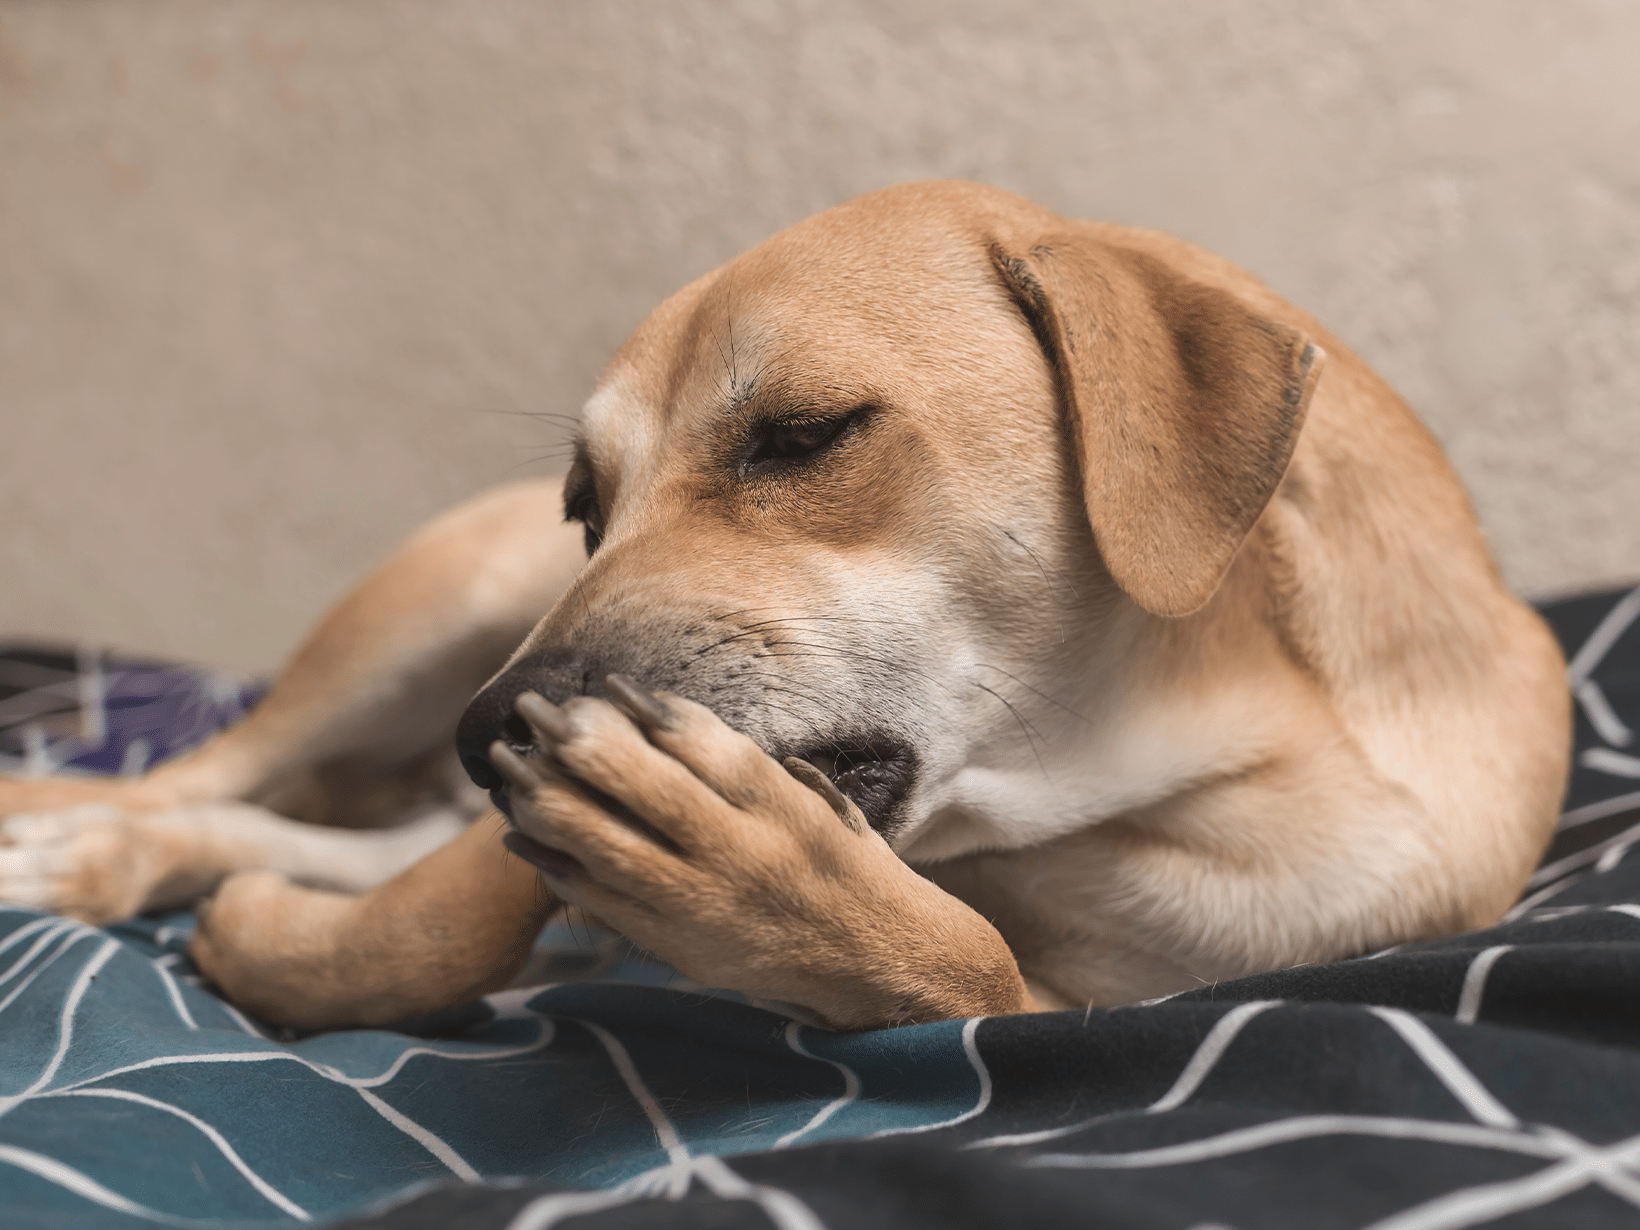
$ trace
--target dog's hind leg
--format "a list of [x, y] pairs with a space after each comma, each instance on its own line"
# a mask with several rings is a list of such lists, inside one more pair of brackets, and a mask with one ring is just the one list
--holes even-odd
[[532, 867], [510, 854], [500, 842], [506, 824], [493, 812], [472, 824], [456, 839], [372, 891], [358, 896], [301, 888], [272, 872], [251, 872], [228, 878], [212, 901], [200, 904], [200, 923], [189, 952], [197, 965], [229, 998], [266, 1022], [302, 1030], [383, 1025], [504, 988], [523, 966], [536, 935], [559, 904]]
[[123, 813], [107, 803], [92, 803], [55, 811], [10, 816], [0, 822], [0, 899], [49, 909], [93, 923], [106, 923], [142, 910], [182, 906], [214, 888], [224, 877], [247, 867], [268, 868], [302, 883], [355, 893], [372, 888], [460, 835], [467, 819], [454, 809], [437, 810], [391, 830], [356, 832], [287, 819], [257, 805], [229, 801]]
[[[303, 643], [267, 697], [245, 720], [197, 750], [134, 780], [0, 779], [0, 817], [49, 813], [88, 804], [102, 805], [102, 835], [90, 834], [85, 820], [27, 824], [0, 831], [0, 842], [16, 857], [33, 849], [59, 870], [33, 878], [37, 903], [101, 921], [176, 898], [169, 885], [186, 883], [203, 892], [231, 871], [282, 864], [275, 856], [287, 837], [228, 843], [226, 850], [194, 825], [168, 823], [157, 845], [132, 826], [149, 817], [199, 805], [237, 801], [265, 803], [276, 811], [335, 822], [378, 825], [399, 817], [368, 814], [350, 798], [376, 794], [392, 802], [394, 781], [421, 773], [449, 740], [468, 700], [568, 586], [584, 561], [580, 527], [563, 525], [559, 480], [516, 484], [487, 493], [436, 518], [332, 609]], [[165, 856], [111, 860], [87, 851], [162, 849]], [[51, 897], [44, 882], [82, 885], [73, 897]], [[348, 790], [312, 790], [328, 780], [345, 780]], [[95, 874], [93, 863], [110, 865], [115, 874]], [[383, 877], [403, 865], [385, 861]], [[76, 830], [65, 842], [64, 823]]]
[[502, 487], [452, 509], [427, 525], [329, 612], [297, 651], [265, 700], [243, 721], [194, 754], [155, 770], [149, 782], [179, 798], [258, 798], [277, 793], [283, 783], [303, 772], [340, 764], [392, 774], [448, 743], [465, 705], [570, 584], [585, 561], [581, 527], [564, 524], [559, 480]]

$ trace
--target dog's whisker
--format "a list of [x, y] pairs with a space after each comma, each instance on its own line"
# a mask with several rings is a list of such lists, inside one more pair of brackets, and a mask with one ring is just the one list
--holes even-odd
[[798, 623], [816, 621], [835, 621], [853, 623], [879, 623], [900, 626], [911, 626], [913, 621], [830, 613], [808, 613], [776, 618], [744, 626], [749, 629], [791, 623]]
[[[939, 682], [936, 678], [917, 668], [906, 663], [865, 653], [842, 646], [793, 641], [779, 641], [769, 646], [766, 655], [752, 656], [830, 658], [839, 660], [867, 662], [888, 669], [893, 675], [912, 675], [935, 685]], [[795, 653], [775, 653], [776, 647], [784, 647], [813, 650], [822, 650], [827, 652]]]
[[[812, 612], [793, 615], [778, 616], [766, 622], [773, 623], [809, 620], [834, 620], [867, 623], [878, 622], [910, 626], [915, 621], [869, 616], [858, 616], [841, 613]], [[715, 622], [723, 622], [744, 615], [752, 615], [764, 611], [781, 610], [778, 606], [744, 608], [711, 614], [706, 617]]]
[[[1011, 531], [998, 526], [1001, 533], [1026, 553], [1038, 569], [1045, 583], [1052, 587], [1053, 583], [1049, 576], [1048, 572], [1035, 552], [1027, 544]], [[1074, 585], [1069, 585], [1073, 597], [1079, 600], [1080, 596]]]
[[[887, 668], [901, 676], [912, 676], [932, 688], [953, 697], [959, 697], [967, 685], [947, 681], [913, 666], [867, 655], [852, 653], [839, 649], [834, 652], [825, 653], [809, 651], [803, 652], [778, 652], [771, 647], [760, 653], [752, 653], [747, 656], [753, 660], [762, 660], [770, 658], [809, 658], [844, 661], [854, 658], [875, 663]], [[887, 684], [891, 686], [897, 681], [892, 674]], [[790, 642], [777, 642], [781, 645], [794, 644]]]
[[795, 630], [805, 634], [818, 636], [824, 634], [821, 630], [804, 628], [798, 625], [803, 617], [794, 617], [790, 619], [770, 620], [746, 627], [739, 631], [725, 636], [713, 643], [695, 651], [696, 657], [721, 647], [751, 637], [756, 637], [771, 629], [795, 626]]
[[1010, 672], [989, 663], [975, 663], [978, 667], [995, 671], [1003, 675], [1069, 715], [1083, 722], [1090, 722], [1088, 718], [1031, 685]]
[[821, 698], [794, 688], [763, 684], [762, 689], [764, 694], [776, 692], [793, 696], [814, 706], [817, 712], [825, 712], [825, 705]]
[[1045, 780], [1053, 785], [1053, 779], [1047, 770], [1038, 745], [1040, 734], [1028, 720], [1023, 717], [1015, 706], [997, 692], [986, 685], [975, 682], [973, 686], [991, 695], [1006, 707], [1020, 725]]

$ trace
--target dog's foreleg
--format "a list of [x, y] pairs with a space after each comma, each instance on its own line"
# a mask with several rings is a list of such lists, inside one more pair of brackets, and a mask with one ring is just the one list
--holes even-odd
[[559, 904], [531, 867], [509, 854], [500, 841], [505, 824], [494, 813], [473, 823], [460, 837], [360, 897], [300, 887], [272, 872], [249, 872], [226, 880], [212, 901], [203, 904], [189, 955], [229, 998], [266, 1022], [302, 1030], [387, 1024], [504, 988], [523, 965], [534, 939]]

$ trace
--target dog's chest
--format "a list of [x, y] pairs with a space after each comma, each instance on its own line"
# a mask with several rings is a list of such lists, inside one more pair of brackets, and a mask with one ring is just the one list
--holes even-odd
[[1144, 875], [1123, 834], [1094, 828], [1028, 849], [967, 856], [920, 869], [924, 875], [967, 904], [996, 927], [1014, 953], [1026, 978], [1069, 1006], [1128, 1003], [1201, 985], [1204, 977], [1196, 961], [1182, 959], [1176, 931], [1159, 925], [1147, 905], [1152, 895], [1140, 882]]

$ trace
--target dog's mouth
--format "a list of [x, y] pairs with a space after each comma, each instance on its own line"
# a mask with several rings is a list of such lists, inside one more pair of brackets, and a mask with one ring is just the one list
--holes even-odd
[[856, 805], [874, 830], [888, 837], [904, 821], [897, 813], [915, 781], [916, 757], [908, 746], [893, 740], [874, 738], [841, 744], [829, 743], [795, 753], [825, 774], [845, 797]]

